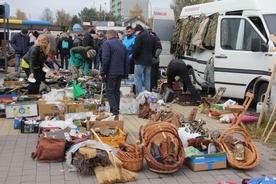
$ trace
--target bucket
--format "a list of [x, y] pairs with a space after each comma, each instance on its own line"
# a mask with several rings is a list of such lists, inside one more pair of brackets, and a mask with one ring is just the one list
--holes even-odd
[[[262, 110], [263, 106], [263, 102], [258, 102], [256, 106], [256, 113], [260, 113]], [[266, 104], [265, 111], [269, 110], [268, 109], [268, 106]]]

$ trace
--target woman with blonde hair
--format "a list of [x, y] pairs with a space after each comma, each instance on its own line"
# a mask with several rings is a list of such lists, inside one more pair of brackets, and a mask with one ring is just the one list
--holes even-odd
[[23, 57], [22, 62], [22, 67], [30, 81], [28, 88], [28, 94], [39, 94], [39, 88], [42, 80], [45, 76], [44, 71], [43, 73], [42, 69], [45, 65], [48, 56], [47, 55], [48, 52], [50, 47], [49, 44], [50, 41], [48, 36], [45, 34], [40, 34], [35, 43]]
[[71, 41], [69, 37], [66, 33], [62, 33], [60, 36], [60, 37], [57, 43], [57, 48], [59, 51], [60, 52], [61, 66], [62, 70], [64, 67], [64, 60], [65, 62], [65, 69], [68, 70], [69, 61], [68, 63], [70, 56], [70, 49], [71, 49], [73, 45], [72, 40]]

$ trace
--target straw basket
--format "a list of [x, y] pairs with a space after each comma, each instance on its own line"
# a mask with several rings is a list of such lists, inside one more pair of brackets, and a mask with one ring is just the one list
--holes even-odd
[[[222, 133], [220, 138], [216, 142], [218, 146], [221, 150], [226, 152], [228, 163], [228, 165], [235, 168], [244, 169], [250, 169], [254, 167], [258, 164], [260, 157], [257, 148], [252, 142], [248, 133], [244, 128], [236, 126], [233, 126]], [[239, 161], [233, 156], [229, 147], [227, 146], [226, 141], [229, 136], [234, 135], [232, 134], [237, 134], [241, 135], [244, 139], [244, 141], [242, 141], [243, 145], [244, 145], [245, 159], [244, 161]]]
[[133, 134], [132, 133], [128, 133], [127, 136], [130, 134], [133, 140], [133, 144], [135, 149], [135, 152], [127, 152], [120, 149], [117, 151], [117, 155], [120, 160], [122, 161], [123, 165], [123, 167], [131, 171], [136, 172], [140, 171], [142, 169], [143, 165], [143, 154], [142, 150], [137, 144], [137, 140]]
[[[185, 154], [183, 146], [178, 134], [177, 128], [172, 124], [167, 122], [151, 122], [146, 125], [140, 129], [140, 135], [142, 139], [144, 145], [143, 148], [144, 155], [148, 166], [150, 170], [151, 170], [158, 173], [172, 173], [176, 171], [183, 164], [185, 160]], [[174, 150], [175, 150], [177, 160], [176, 163], [172, 164], [164, 164], [159, 162], [152, 156], [151, 151], [151, 142], [159, 146], [162, 141], [163, 140], [167, 138], [165, 137], [168, 137], [174, 142], [175, 146]]]

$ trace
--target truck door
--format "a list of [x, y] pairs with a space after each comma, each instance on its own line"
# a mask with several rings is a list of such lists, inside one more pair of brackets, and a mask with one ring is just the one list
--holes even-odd
[[266, 39], [260, 32], [256, 26], [246, 17], [235, 16], [221, 16], [218, 21], [217, 32], [216, 44], [214, 58], [214, 67], [215, 86], [217, 90], [220, 87], [226, 87], [227, 89], [224, 96], [235, 98], [244, 98], [245, 93], [248, 88], [250, 82], [265, 73], [263, 72], [268, 70], [265, 68], [267, 61], [264, 60], [271, 60], [271, 57], [267, 57], [267, 54], [262, 52], [251, 52], [251, 46], [252, 38], [260, 38], [262, 43], [266, 43]]
[[173, 56], [174, 55], [170, 54], [170, 43], [173, 30], [175, 22], [174, 19], [174, 14], [172, 9], [166, 9], [158, 8], [154, 8], [153, 17], [153, 30], [157, 35], [160, 38], [162, 46], [162, 52], [160, 56], [160, 67], [167, 67], [169, 63], [173, 58]]

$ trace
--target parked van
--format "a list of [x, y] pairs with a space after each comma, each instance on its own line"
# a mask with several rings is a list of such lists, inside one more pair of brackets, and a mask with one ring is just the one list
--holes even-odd
[[[271, 34], [276, 35], [276, 4], [275, 0], [225, 0], [184, 7], [179, 18], [186, 21], [193, 18], [199, 19], [202, 16], [206, 15], [206, 17], [213, 18], [215, 13], [219, 13], [216, 20], [216, 28], [213, 33], [214, 37], [214, 46], [209, 48], [190, 50], [193, 33], [185, 37], [183, 49], [185, 53], [181, 55], [177, 55], [171, 45], [171, 52], [177, 57], [183, 59], [190, 69], [189, 71], [193, 74], [198, 83], [203, 84], [208, 84], [217, 89], [220, 87], [226, 87], [227, 89], [224, 95], [226, 97], [243, 99], [247, 91], [254, 93], [255, 101], [263, 101], [273, 67], [272, 58], [276, 56], [275, 42], [269, 39]], [[185, 30], [184, 34], [188, 34], [190, 30]], [[181, 34], [177, 39], [181, 42]], [[211, 77], [213, 81], [205, 81]], [[193, 29], [195, 24], [189, 28]], [[195, 30], [203, 29], [202, 27]], [[175, 29], [178, 27], [176, 23]], [[209, 28], [211, 29], [209, 21]]]

